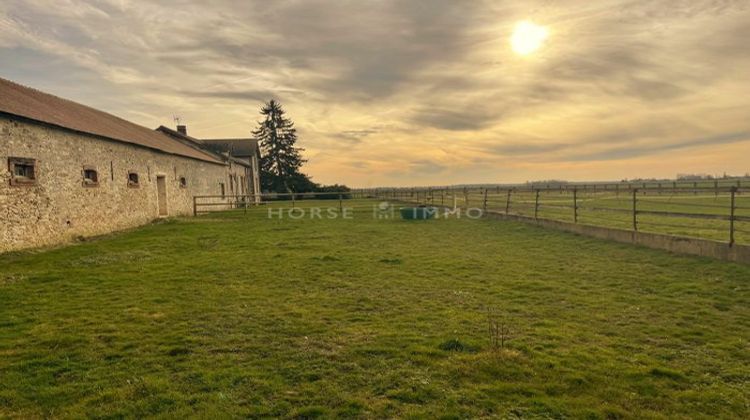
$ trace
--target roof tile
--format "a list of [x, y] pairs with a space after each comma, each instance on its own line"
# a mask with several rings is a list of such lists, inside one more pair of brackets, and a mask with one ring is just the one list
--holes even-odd
[[158, 150], [166, 153], [183, 156], [215, 163], [223, 163], [215, 157], [180, 142], [162, 133], [130, 122], [108, 113], [49, 94], [0, 78], [0, 112], [17, 116], [88, 134], [99, 136], [118, 141]]

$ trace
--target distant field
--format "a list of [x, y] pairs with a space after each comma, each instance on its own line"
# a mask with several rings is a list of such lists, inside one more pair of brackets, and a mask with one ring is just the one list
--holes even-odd
[[[750, 418], [750, 267], [591, 239], [512, 222], [460, 219], [408, 222], [396, 219], [373, 219], [378, 201], [344, 201], [355, 209], [351, 219], [267, 219], [268, 206], [169, 221], [65, 248], [0, 255], [0, 417], [39, 418], [121, 417], [204, 418], [242, 417], [445, 418]], [[490, 320], [507, 328], [508, 341], [502, 349], [491, 345]]]

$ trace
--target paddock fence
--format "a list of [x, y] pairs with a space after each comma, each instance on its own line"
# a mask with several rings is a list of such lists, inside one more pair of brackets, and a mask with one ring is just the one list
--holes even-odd
[[678, 252], [746, 263], [750, 263], [750, 181], [734, 180], [730, 182], [648, 183], [574, 184], [470, 187], [394, 188], [358, 190], [358, 192], [382, 200], [388, 200], [427, 206], [482, 209], [487, 217], [517, 220], [591, 236]]
[[242, 212], [296, 209], [302, 215], [302, 209], [324, 208], [329, 211], [355, 211], [362, 215], [371, 210], [376, 217], [379, 205], [407, 206], [419, 205], [458, 209], [480, 209], [486, 217], [516, 220], [576, 233], [682, 253], [699, 255], [732, 261], [750, 263], [750, 181], [736, 180], [729, 184], [725, 182], [679, 183], [543, 184], [508, 186], [399, 188], [363, 189], [335, 192], [197, 196], [193, 198], [194, 215], [199, 215], [217, 211], [233, 210]]
[[350, 191], [334, 191], [332, 192], [285, 193], [270, 193], [235, 195], [202, 195], [193, 197], [193, 212], [195, 216], [218, 211], [235, 210], [240, 210], [246, 213], [252, 210], [273, 205], [284, 208], [309, 208], [315, 206], [325, 206], [343, 211], [344, 207], [350, 208], [363, 206], [362, 199], [372, 200], [373, 197], [366, 193]]

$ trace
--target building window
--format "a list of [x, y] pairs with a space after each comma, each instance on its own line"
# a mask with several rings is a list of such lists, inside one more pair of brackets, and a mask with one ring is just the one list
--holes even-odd
[[139, 187], [139, 177], [138, 173], [134, 172], [129, 172], [128, 175], [128, 187], [135, 188]]
[[224, 198], [225, 198], [225, 184], [223, 183], [219, 183], [220, 187], [221, 197]]
[[186, 188], [187, 186], [187, 181], [185, 177], [180, 177], [179, 180], [179, 186], [182, 188]]
[[12, 157], [8, 159], [9, 169], [11, 176], [11, 185], [16, 185], [20, 186], [25, 185], [35, 185], [37, 179], [36, 162], [34, 159], [24, 158], [18, 158]]
[[94, 167], [85, 166], [83, 170], [83, 185], [86, 187], [94, 187], [99, 185], [98, 177], [98, 173]]

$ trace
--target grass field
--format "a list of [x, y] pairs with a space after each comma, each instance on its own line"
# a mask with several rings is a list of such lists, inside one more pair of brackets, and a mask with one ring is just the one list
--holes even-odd
[[[0, 255], [0, 417], [206, 417], [481, 418], [748, 418], [750, 412], [750, 267], [585, 238], [511, 222], [458, 219], [418, 222], [372, 219], [371, 202], [359, 201], [353, 219], [268, 220], [265, 208], [168, 221], [64, 248]], [[492, 346], [488, 323], [491, 319], [507, 326], [509, 339], [503, 349]]]

